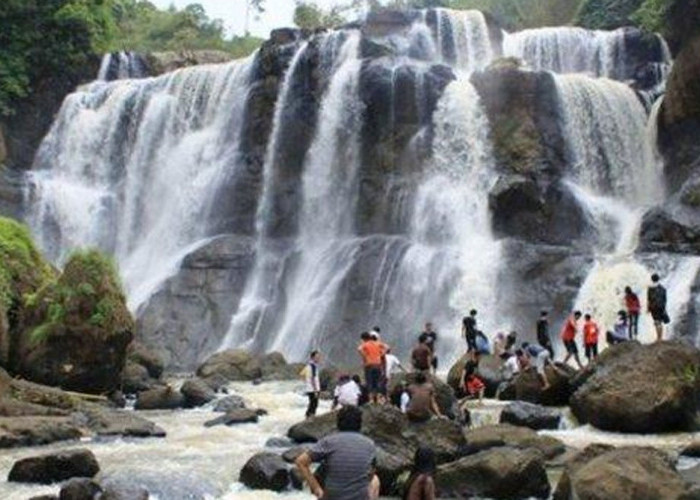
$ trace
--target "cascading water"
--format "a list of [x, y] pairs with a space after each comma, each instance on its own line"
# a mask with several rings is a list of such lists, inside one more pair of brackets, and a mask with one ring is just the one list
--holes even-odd
[[147, 66], [142, 56], [136, 53], [128, 51], [122, 51], [103, 55], [102, 60], [97, 79], [101, 81], [108, 81], [135, 78], [142, 78], [148, 76], [148, 71]]
[[27, 195], [31, 204], [30, 224], [42, 246], [52, 258], [60, 260], [75, 247], [96, 246], [116, 256], [128, 291], [130, 306], [135, 309], [163, 279], [174, 271], [180, 258], [196, 243], [209, 235], [207, 222], [218, 186], [229, 176], [235, 175], [238, 163], [238, 143], [252, 62], [251, 58], [225, 65], [203, 66], [181, 70], [158, 78], [94, 83], [80, 89], [66, 99], [55, 123], [38, 151], [33, 171], [29, 174]]
[[613, 31], [593, 31], [570, 27], [550, 27], [522, 31], [505, 35], [503, 52], [505, 56], [521, 58], [529, 67], [535, 70], [551, 71], [557, 73], [584, 73], [595, 76], [603, 76], [616, 79], [620, 76], [620, 70], [625, 66], [625, 32], [623, 28]]
[[436, 37], [436, 43], [440, 54], [443, 61], [463, 71], [471, 72], [485, 68], [493, 58], [494, 52], [491, 42], [487, 22], [482, 12], [477, 10], [470, 10], [462, 11], [446, 9], [435, 9], [437, 18]]

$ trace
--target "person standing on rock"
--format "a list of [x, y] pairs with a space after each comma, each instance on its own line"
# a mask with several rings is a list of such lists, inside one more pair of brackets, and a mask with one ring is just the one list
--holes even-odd
[[462, 321], [462, 336], [464, 337], [467, 344], [467, 352], [471, 354], [473, 359], [476, 355], [477, 347], [476, 339], [477, 335], [477, 319], [476, 321], [477, 311], [473, 308], [467, 317], [464, 317]]
[[585, 354], [589, 364], [598, 357], [599, 328], [596, 322], [592, 320], [591, 314], [586, 314], [584, 317], [583, 336], [584, 338]]
[[384, 359], [384, 379], [383, 383], [384, 387], [384, 393], [386, 394], [390, 386], [392, 376], [398, 372], [397, 369], [406, 374], [406, 370], [403, 366], [398, 358], [392, 353], [390, 348], [386, 348], [386, 353]]
[[638, 322], [641, 309], [641, 305], [638, 297], [628, 285], [625, 289], [625, 302], [629, 323], [628, 327], [629, 331], [629, 340], [635, 340], [638, 335]]
[[410, 400], [406, 412], [407, 419], [412, 422], [424, 422], [429, 420], [434, 415], [440, 417], [441, 413], [439, 408], [435, 399], [435, 390], [432, 384], [428, 382], [427, 378], [424, 372], [418, 372], [415, 377], [415, 382], [409, 386], [409, 390]]
[[385, 353], [385, 345], [380, 342], [375, 334], [370, 334], [368, 339], [361, 344], [358, 349], [362, 357], [365, 370], [366, 382], [369, 394], [370, 403], [378, 403], [381, 391], [381, 387], [383, 367], [383, 360]]
[[433, 373], [437, 372], [438, 364], [438, 360], [436, 352], [436, 345], [438, 336], [437, 332], [433, 328], [432, 323], [426, 321], [422, 335], [426, 336], [427, 340], [426, 344], [430, 349], [432, 354], [432, 358], [431, 363]]
[[310, 355], [309, 360], [304, 370], [306, 386], [306, 393], [309, 400], [305, 416], [307, 419], [315, 416], [318, 406], [321, 387], [320, 386], [320, 371], [319, 366], [321, 358], [320, 352], [316, 350], [313, 350]]
[[551, 386], [546, 375], [546, 366], [549, 365], [555, 370], [557, 370], [550, 357], [549, 351], [540, 345], [530, 344], [527, 342], [523, 342], [521, 348], [522, 352], [529, 358], [533, 360], [536, 368], [536, 371], [543, 384], [542, 390], [548, 390]]
[[647, 308], [653, 319], [657, 336], [657, 341], [661, 341], [663, 338], [664, 324], [668, 324], [670, 320], [666, 310], [667, 304], [667, 295], [666, 290], [660, 282], [660, 276], [656, 273], [651, 276], [652, 284], [647, 291]]
[[577, 345], [575, 340], [578, 329], [578, 322], [582, 315], [580, 311], [575, 311], [566, 321], [561, 333], [561, 338], [564, 344], [567, 353], [563, 362], [567, 364], [570, 358], [573, 356], [580, 370], [582, 370], [583, 366], [580, 360]]
[[415, 454], [414, 459], [413, 469], [404, 489], [403, 500], [436, 500], [436, 490], [433, 476], [436, 469], [436, 460], [434, 451], [426, 447], [419, 447]]
[[427, 344], [428, 340], [427, 336], [422, 333], [419, 337], [419, 343], [413, 350], [411, 356], [413, 369], [418, 372], [426, 372], [430, 371], [431, 365], [432, 352]]
[[536, 325], [536, 330], [538, 343], [550, 353], [551, 359], [554, 359], [554, 353], [552, 344], [549, 332], [549, 327], [548, 312], [543, 310], [540, 314], [540, 317]]
[[[295, 460], [295, 464], [314, 495], [325, 500], [374, 500], [379, 496], [380, 483], [375, 473], [376, 447], [372, 440], [361, 434], [362, 420], [362, 411], [353, 405], [339, 409], [336, 422], [338, 432], [322, 438], [309, 450], [304, 452]], [[311, 466], [313, 462], [322, 463], [325, 473], [324, 486], [321, 485], [311, 470]]]

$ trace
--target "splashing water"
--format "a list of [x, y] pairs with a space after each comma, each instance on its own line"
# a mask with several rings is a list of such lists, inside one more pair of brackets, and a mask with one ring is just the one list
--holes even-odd
[[471, 72], [483, 69], [492, 61], [494, 52], [491, 44], [487, 22], [482, 12], [477, 10], [467, 10], [461, 11], [441, 8], [436, 10], [437, 18], [437, 45], [443, 61], [453, 65], [460, 70]]

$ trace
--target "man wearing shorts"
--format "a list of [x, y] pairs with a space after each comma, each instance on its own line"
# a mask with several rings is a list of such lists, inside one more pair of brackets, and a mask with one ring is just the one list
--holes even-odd
[[647, 291], [647, 308], [653, 319], [657, 335], [657, 341], [661, 341], [663, 337], [664, 324], [670, 323], [670, 319], [666, 311], [667, 303], [667, 298], [666, 289], [660, 284], [660, 278], [658, 274], [652, 274], [652, 284]]
[[563, 363], [568, 364], [569, 359], [573, 356], [580, 370], [584, 369], [579, 357], [577, 345], [575, 340], [578, 329], [578, 322], [582, 315], [580, 311], [575, 311], [566, 321], [561, 333], [561, 338], [564, 344], [567, 353]]
[[532, 345], [525, 341], [522, 345], [522, 351], [532, 360], [534, 360], [536, 370], [543, 383], [543, 390], [547, 390], [551, 386], [547, 378], [545, 369], [547, 365], [553, 365], [548, 350], [539, 345], [533, 344]]
[[361, 356], [362, 356], [370, 402], [378, 403], [381, 388], [383, 363], [384, 356], [386, 352], [386, 346], [379, 341], [376, 337], [371, 336], [366, 340], [357, 348]]

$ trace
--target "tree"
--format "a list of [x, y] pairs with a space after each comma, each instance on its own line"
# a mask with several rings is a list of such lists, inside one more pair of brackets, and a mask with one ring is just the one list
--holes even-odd
[[245, 35], [248, 36], [249, 34], [249, 27], [250, 17], [251, 11], [255, 12], [257, 16], [265, 11], [264, 6], [265, 0], [245, 0], [246, 2], [245, 23], [244, 27]]
[[329, 9], [324, 9], [320, 7], [315, 3], [301, 0], [296, 0], [296, 7], [294, 13], [294, 24], [300, 28], [312, 30], [322, 28], [331, 28], [341, 24], [347, 21], [344, 14], [355, 7], [354, 3], [337, 5]]

